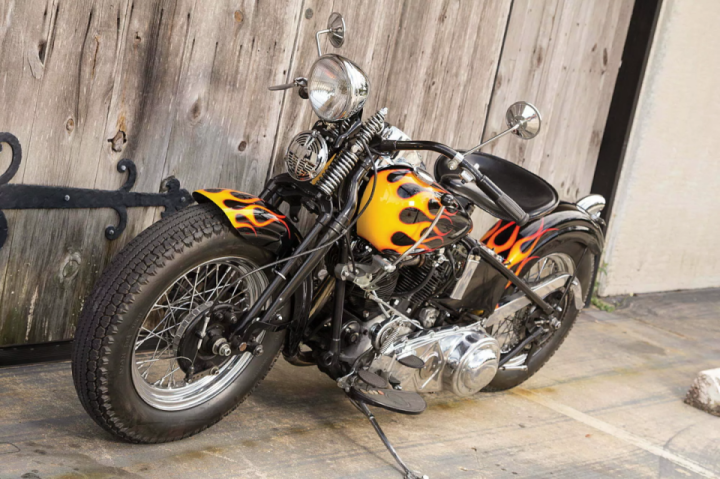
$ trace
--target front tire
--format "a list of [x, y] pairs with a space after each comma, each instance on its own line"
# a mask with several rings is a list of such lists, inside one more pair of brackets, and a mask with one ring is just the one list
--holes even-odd
[[[230, 291], [219, 278], [231, 274], [238, 278], [243, 274], [272, 261], [274, 256], [241, 240], [222, 213], [212, 204], [189, 207], [151, 226], [132, 241], [112, 260], [85, 304], [78, 323], [72, 361], [73, 378], [80, 401], [90, 415], [100, 426], [120, 438], [134, 443], [156, 443], [177, 440], [199, 433], [233, 411], [253, 390], [270, 370], [283, 343], [284, 333], [265, 333], [261, 340], [264, 353], [258, 357], [247, 353], [226, 358], [209, 358], [217, 363], [212, 374], [189, 383], [181, 379], [191, 358], [181, 359], [177, 351], [192, 351], [192, 342], [179, 340], [171, 335], [199, 327], [193, 316], [200, 309], [216, 303], [226, 307], [238, 301], [237, 290]], [[256, 283], [241, 283], [249, 292], [244, 299], [249, 307], [269, 282], [265, 271], [247, 277]], [[149, 373], [145, 368], [154, 366], [156, 361], [166, 361], [174, 372], [160, 381], [164, 371]], [[187, 291], [174, 289], [183, 284]], [[146, 344], [156, 344], [154, 350]]]

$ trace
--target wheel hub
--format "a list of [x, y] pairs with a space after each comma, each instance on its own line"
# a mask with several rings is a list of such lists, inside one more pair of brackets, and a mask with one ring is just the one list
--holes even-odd
[[[244, 373], [254, 356], [231, 344], [223, 346], [236, 326], [244, 310], [252, 305], [269, 283], [263, 272], [247, 275], [259, 266], [245, 257], [226, 256], [211, 259], [192, 268], [177, 276], [156, 299], [139, 328], [135, 341], [133, 356], [132, 381], [138, 395], [148, 404], [157, 409], [168, 411], [185, 410], [206, 402], [220, 394]], [[262, 331], [255, 340], [259, 346], [265, 336]], [[210, 315], [207, 328], [204, 324], [206, 315]], [[228, 347], [232, 348], [229, 356], [224, 356]], [[200, 337], [197, 332], [205, 332], [205, 338]]]
[[[554, 331], [558, 329], [563, 324], [556, 316], [549, 318], [537, 306], [531, 305], [525, 309], [517, 312], [514, 318], [509, 319], [498, 324], [493, 334], [501, 345], [501, 352], [506, 353], [512, 350], [523, 338], [526, 333], [539, 325]], [[573, 259], [568, 254], [555, 252], [539, 258], [535, 263], [523, 276], [523, 279], [532, 285], [555, 274], [565, 274], [575, 275], [575, 265]], [[562, 304], [558, 304], [563, 296], [562, 292], [554, 292], [542, 298], [559, 312], [567, 306], [567, 294]], [[541, 345], [553, 334], [546, 334], [537, 341]]]
[[236, 317], [233, 306], [228, 304], [214, 304], [209, 302], [200, 305], [188, 312], [186, 316], [180, 321], [173, 343], [179, 366], [186, 375], [186, 382], [196, 379], [198, 375], [204, 376], [215, 371], [232, 355], [233, 351], [226, 337], [230, 332], [231, 321]]

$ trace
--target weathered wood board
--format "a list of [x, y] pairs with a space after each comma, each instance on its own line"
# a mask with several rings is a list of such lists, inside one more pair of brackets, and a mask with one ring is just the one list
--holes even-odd
[[[490, 0], [461, 2], [424, 2], [422, 8], [417, 8], [417, 2], [394, 0], [381, 2], [336, 1], [332, 7], [323, 2], [308, 3], [316, 13], [311, 20], [303, 21], [300, 27], [292, 77], [307, 73], [317, 56], [313, 32], [323, 27], [331, 10], [342, 11], [350, 28], [346, 45], [339, 52], [357, 62], [371, 78], [371, 95], [365, 108], [368, 115], [385, 106], [390, 110], [385, 120], [397, 126], [414, 138], [431, 139], [453, 145], [468, 145], [481, 136], [511, 2]], [[291, 93], [287, 93], [280, 125], [275, 157], [277, 170], [282, 168], [283, 147], [299, 130], [312, 124], [314, 116], [308, 103]], [[336, 52], [326, 40], [323, 44], [323, 52]], [[430, 165], [435, 162], [427, 153]], [[368, 21], [367, 16], [374, 18], [373, 22]]]
[[[416, 138], [440, 141], [465, 148], [501, 128], [506, 107], [517, 98], [535, 102], [546, 117], [542, 135], [531, 143], [507, 138], [485, 151], [501, 154], [549, 178], [567, 199], [588, 193], [633, 1], [444, 0], [421, 2], [409, 0], [369, 1], [272, 0], [268, 2], [179, 0], [0, 0], [0, 131], [12, 131], [24, 145], [24, 161], [13, 182], [115, 189], [125, 180], [116, 170], [117, 161], [127, 156], [138, 165], [139, 176], [135, 191], [158, 191], [163, 179], [175, 175], [187, 189], [222, 186], [258, 193], [268, 175], [280, 169], [285, 145], [294, 134], [313, 125], [310, 106], [291, 92], [268, 92], [267, 87], [307, 73], [317, 57], [314, 32], [325, 27], [330, 12], [341, 11], [349, 28], [346, 44], [339, 52], [362, 66], [373, 82], [366, 112], [388, 106], [388, 120]], [[118, 249], [160, 216], [158, 210], [131, 210], [128, 228], [119, 241], [109, 242], [103, 236], [104, 227], [116, 220], [113, 212], [72, 210], [6, 212], [11, 235], [0, 253], [0, 346], [71, 338], [82, 303], [104, 266]], [[476, 229], [477, 234], [492, 220], [482, 219]], [[322, 51], [336, 51], [324, 39]], [[6, 166], [6, 153], [1, 153], [0, 169]]]
[[[23, 168], [16, 176], [16, 182], [116, 189], [125, 179], [115, 169], [120, 158], [133, 158], [139, 170], [135, 191], [158, 191], [164, 177], [177, 175], [187, 189], [216, 184], [246, 188], [265, 179], [269, 157], [281, 99], [255, 94], [271, 82], [272, 66], [289, 64], [289, 53], [300, 11], [298, 2], [209, 2], [157, 1], [16, 2], [2, 6], [9, 29], [3, 35], [1, 66], [9, 60], [13, 68], [2, 73], [11, 80], [3, 82], [0, 130], [15, 132], [25, 148]], [[103, 236], [104, 227], [116, 220], [112, 211], [29, 211], [7, 213], [11, 235], [1, 253], [0, 276], [5, 279], [0, 302], [0, 344], [30, 343], [70, 338], [85, 297], [112, 254], [155, 219], [158, 211], [131, 210], [128, 228], [121, 239], [111, 244]], [[251, 139], [243, 155], [229, 132]], [[252, 155], [256, 164], [243, 159]]]
[[[505, 128], [505, 109], [516, 100], [527, 100], [540, 110], [543, 120], [542, 130], [534, 140], [524, 141], [512, 136], [506, 136], [482, 150], [510, 160], [547, 179], [558, 191], [562, 200], [574, 201], [589, 193], [602, 136], [620, 62], [633, 4], [632, 0], [608, 0], [588, 1], [566, 0], [515, 0], [496, 79], [488, 121], [482, 140], [490, 138]], [[485, 219], [481, 224], [487, 226], [494, 221]]]

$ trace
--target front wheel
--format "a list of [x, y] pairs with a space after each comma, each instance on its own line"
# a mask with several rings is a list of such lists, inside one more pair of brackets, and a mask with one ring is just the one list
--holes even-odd
[[[579, 313], [571, 288], [565, 296], [560, 292], [556, 292], [543, 299], [553, 306], [560, 306], [562, 311], [559, 315], [560, 326], [548, 332], [526, 346], [524, 350], [505, 364], [505, 369], [499, 370], [493, 380], [483, 391], [490, 392], [507, 390], [517, 386], [527, 380], [546, 364], [562, 344], [574, 325]], [[570, 240], [565, 240], [561, 238], [549, 243], [536, 253], [536, 258], [527, 265], [527, 270], [521, 275], [525, 281], [532, 285], [557, 274], [575, 274], [584, 295], [589, 291], [594, 265], [594, 256], [584, 244]], [[536, 306], [530, 305], [519, 311], [513, 316], [498, 324], [492, 334], [499, 342], [502, 357], [525, 339], [535, 327], [535, 318], [540, 312]]]
[[264, 270], [246, 275], [275, 258], [268, 252], [243, 242], [233, 230], [222, 213], [213, 205], [197, 205], [186, 209], [151, 226], [125, 247], [114, 259], [100, 279], [84, 308], [78, 324], [72, 361], [74, 383], [82, 404], [93, 419], [106, 430], [127, 441], [147, 443], [168, 442], [195, 434], [217, 422], [239, 405], [267, 374], [276, 359], [284, 337], [283, 333], [262, 333], [256, 337], [255, 353], [230, 354], [224, 339], [245, 310], [253, 304], [270, 282]]

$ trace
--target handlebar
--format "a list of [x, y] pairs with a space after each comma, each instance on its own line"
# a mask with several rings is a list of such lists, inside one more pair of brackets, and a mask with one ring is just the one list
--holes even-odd
[[507, 213], [518, 225], [522, 226], [529, 221], [529, 215], [509, 196], [496, 185], [485, 175], [476, 169], [471, 167], [471, 172], [476, 178], [476, 184], [484, 193]]
[[509, 196], [503, 191], [488, 177], [468, 162], [462, 154], [451, 148], [440, 143], [429, 141], [408, 141], [386, 140], [373, 145], [373, 149], [380, 152], [388, 152], [404, 150], [416, 150], [433, 151], [442, 155], [462, 166], [475, 178], [477, 187], [493, 201], [511, 218], [519, 225], [521, 226], [527, 223], [529, 219], [529, 215]]

